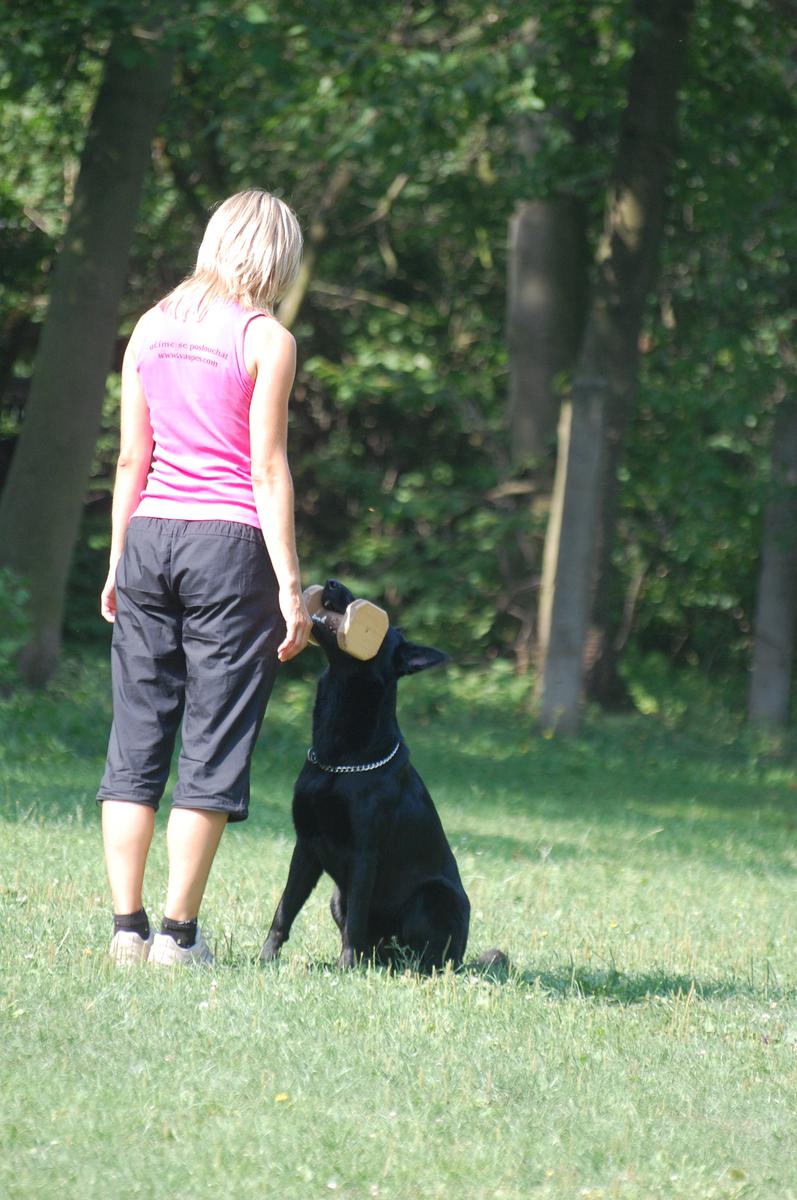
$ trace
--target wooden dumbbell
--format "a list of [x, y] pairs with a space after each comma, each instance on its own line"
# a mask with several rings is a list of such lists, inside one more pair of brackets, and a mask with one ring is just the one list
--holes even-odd
[[[345, 613], [337, 613], [324, 608], [322, 604], [323, 586], [313, 585], [304, 590], [303, 594], [310, 616], [319, 621], [336, 634], [337, 642], [340, 649], [351, 656], [364, 661], [375, 657], [389, 628], [389, 618], [385, 611], [372, 603], [358, 598], [348, 605]], [[310, 641], [318, 646], [316, 639], [311, 635]]]

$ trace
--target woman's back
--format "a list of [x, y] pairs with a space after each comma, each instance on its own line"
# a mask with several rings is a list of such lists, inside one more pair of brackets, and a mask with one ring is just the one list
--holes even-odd
[[244, 338], [248, 324], [266, 314], [243, 307], [232, 301], [214, 300], [201, 318], [175, 310], [169, 303], [156, 306], [144, 315], [135, 332], [135, 360], [149, 411], [155, 446], [151, 471], [135, 515], [179, 519], [236, 520], [259, 527], [251, 480], [249, 409], [254, 384], [245, 367]]

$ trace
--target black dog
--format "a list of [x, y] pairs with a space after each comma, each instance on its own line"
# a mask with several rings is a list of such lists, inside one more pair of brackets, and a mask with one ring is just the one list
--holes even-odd
[[[364, 662], [339, 650], [334, 633], [314, 617], [314, 634], [330, 664], [319, 682], [313, 717], [313, 746], [294, 787], [293, 816], [297, 837], [286, 885], [260, 956], [263, 963], [276, 959], [296, 916], [325, 870], [336, 882], [330, 908], [342, 935], [341, 967], [351, 967], [362, 959], [388, 963], [398, 949], [409, 952], [423, 972], [462, 962], [468, 935], [470, 906], [455, 861], [430, 794], [413, 767], [396, 718], [397, 679], [447, 661], [443, 652], [406, 641], [391, 625], [375, 658]], [[343, 613], [354, 597], [342, 584], [330, 579], [323, 588], [322, 603], [327, 610]]]

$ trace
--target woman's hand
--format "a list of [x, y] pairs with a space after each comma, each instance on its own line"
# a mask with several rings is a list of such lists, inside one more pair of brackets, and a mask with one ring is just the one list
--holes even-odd
[[116, 620], [116, 591], [115, 587], [116, 563], [110, 567], [106, 581], [101, 593], [101, 600], [100, 609], [102, 617], [111, 624]]
[[307, 645], [312, 628], [312, 623], [302, 593], [296, 588], [280, 589], [279, 602], [281, 612], [286, 624], [286, 636], [277, 651], [279, 661], [284, 662], [298, 655]]

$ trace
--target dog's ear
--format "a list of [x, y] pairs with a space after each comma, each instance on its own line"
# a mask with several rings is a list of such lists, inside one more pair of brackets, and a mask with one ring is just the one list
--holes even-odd
[[443, 652], [431, 647], [404, 641], [397, 648], [394, 655], [394, 664], [397, 676], [410, 675], [449, 661], [449, 656]]

